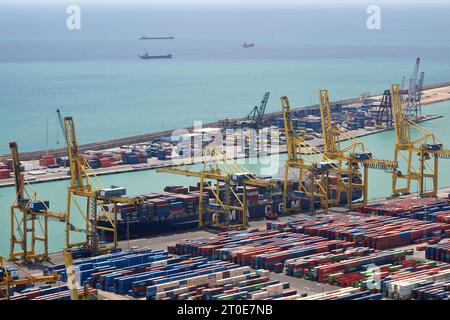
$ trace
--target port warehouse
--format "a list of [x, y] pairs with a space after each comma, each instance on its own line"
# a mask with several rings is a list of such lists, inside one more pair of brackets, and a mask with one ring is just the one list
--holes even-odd
[[[152, 249], [144, 246], [91, 258], [81, 258], [85, 252], [73, 250], [74, 264], [79, 272], [79, 281], [92, 287], [88, 293], [88, 299], [96, 299], [99, 291], [105, 291], [115, 295], [135, 299], [185, 299], [226, 300], [235, 299], [328, 300], [429, 299], [449, 299], [450, 258], [449, 243], [450, 226], [445, 218], [441, 219], [439, 213], [449, 211], [448, 199], [397, 199], [392, 201], [368, 206], [357, 213], [294, 217], [285, 222], [267, 221], [266, 228], [253, 228], [243, 231], [225, 232], [212, 236], [180, 240], [164, 249]], [[29, 299], [43, 300], [54, 299], [71, 299], [67, 285], [45, 285], [41, 287], [17, 288], [22, 291], [13, 295], [12, 300]], [[325, 283], [331, 285], [325, 293], [307, 293], [291, 285], [290, 279], [302, 278], [315, 283]], [[48, 275], [56, 272], [64, 283], [67, 277], [64, 264], [47, 265], [42, 274]], [[285, 274], [282, 280], [274, 279], [273, 274]], [[9, 266], [9, 271], [18, 277], [17, 269]], [[417, 258], [418, 252], [426, 254]], [[409, 218], [418, 212], [422, 214]]]

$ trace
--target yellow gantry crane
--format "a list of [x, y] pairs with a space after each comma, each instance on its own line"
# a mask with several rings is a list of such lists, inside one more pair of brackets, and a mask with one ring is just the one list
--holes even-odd
[[6, 261], [0, 256], [0, 270], [3, 274], [3, 277], [0, 281], [0, 289], [4, 287], [4, 296], [0, 296], [0, 298], [4, 299], [9, 300], [11, 296], [11, 287], [22, 285], [29, 285], [39, 283], [45, 283], [54, 282], [59, 279], [59, 275], [55, 273], [51, 275], [45, 276], [28, 276], [24, 278], [16, 279], [11, 275], [6, 265]]
[[[78, 144], [76, 136], [75, 125], [74, 121], [72, 117], [65, 117], [63, 121], [64, 127], [63, 133], [65, 134], [68, 157], [70, 165], [70, 185], [67, 190], [66, 236], [66, 249], [81, 246], [86, 248], [90, 254], [95, 255], [110, 251], [112, 249], [117, 247], [117, 204], [121, 203], [139, 206], [143, 201], [142, 197], [131, 198], [123, 197], [127, 190], [118, 187], [104, 188], [101, 181], [95, 174], [89, 164], [83, 156], [78, 154]], [[104, 232], [112, 234], [113, 241], [112, 245], [100, 247], [99, 239], [99, 232]], [[72, 211], [72, 204], [74, 204], [85, 225], [85, 230], [74, 227], [75, 220]], [[86, 236], [85, 240], [77, 243], [71, 241], [71, 231], [85, 232]], [[112, 212], [107, 212], [104, 208], [111, 204]], [[103, 225], [98, 224], [99, 221], [105, 221]]]
[[[360, 187], [363, 193], [362, 205], [366, 205], [368, 200], [368, 172], [369, 168], [388, 171], [392, 172], [396, 170], [397, 166], [397, 161], [375, 159], [372, 154], [367, 148], [363, 142], [355, 138], [345, 129], [337, 126], [332, 120], [331, 108], [329, 100], [328, 90], [320, 90], [319, 94], [322, 129], [322, 133], [324, 144], [324, 155], [329, 159], [336, 160], [340, 167], [346, 166], [349, 170], [354, 172], [354, 176], [358, 176], [361, 178]], [[341, 147], [340, 140], [350, 140], [350, 144], [346, 147]], [[359, 167], [363, 166], [363, 177], [360, 177]]]
[[[394, 196], [410, 193], [411, 185], [411, 181], [417, 181], [418, 187], [418, 192], [421, 197], [436, 196], [438, 191], [438, 162], [439, 158], [449, 159], [450, 155], [450, 150], [444, 148], [443, 144], [431, 133], [405, 117], [403, 107], [400, 91], [398, 84], [395, 84], [390, 87], [392, 103], [392, 111], [396, 137], [394, 153], [394, 161], [401, 161], [406, 168], [406, 172], [395, 170], [392, 176], [392, 191]], [[431, 180], [431, 188], [427, 189], [426, 184], [427, 180]], [[404, 180], [405, 184], [399, 187], [399, 180]], [[418, 164], [418, 169], [413, 166], [413, 162]]]
[[[354, 171], [340, 167], [339, 165], [322, 154], [320, 150], [306, 142], [302, 137], [295, 133], [292, 118], [292, 113], [289, 100], [285, 95], [281, 99], [288, 157], [285, 163], [285, 172], [283, 198], [284, 212], [294, 211], [298, 211], [299, 207], [293, 208], [287, 208], [289, 172], [291, 170], [295, 172], [295, 177], [298, 178], [299, 185], [298, 190], [294, 191], [294, 195], [299, 198], [307, 198], [311, 199], [311, 209], [316, 213], [326, 212], [330, 206], [339, 204], [341, 193], [345, 192], [347, 196], [347, 206], [351, 208], [353, 196], [353, 191], [361, 186], [353, 180]], [[315, 201], [319, 199], [322, 210], [315, 211]], [[344, 179], [345, 175], [349, 179]], [[334, 179], [334, 183], [330, 182]]]
[[65, 221], [65, 214], [54, 213], [49, 210], [49, 202], [44, 201], [24, 177], [24, 175], [21, 171], [21, 165], [19, 157], [18, 146], [16, 142], [10, 142], [9, 145], [11, 152], [16, 193], [16, 197], [14, 202], [11, 207], [10, 230], [11, 234], [10, 243], [10, 260], [15, 261], [20, 260], [25, 264], [33, 261], [48, 260], [48, 225], [49, 219], [56, 219], [61, 221]]
[[[213, 143], [209, 143], [200, 152], [191, 156], [189, 161], [180, 164], [172, 168], [159, 168], [155, 171], [200, 178], [200, 195], [198, 211], [198, 219], [200, 228], [207, 226], [216, 226], [223, 230], [228, 230], [245, 229], [247, 226], [247, 186], [252, 186], [272, 188], [276, 187], [275, 181], [259, 179], [252, 173], [236, 162], [228, 158], [225, 152]], [[205, 187], [209, 188], [214, 197], [214, 202], [210, 202], [207, 207], [204, 207], [203, 198], [205, 191]], [[238, 215], [238, 223], [230, 223], [230, 215], [234, 210]], [[241, 197], [235, 190], [235, 186], [243, 186], [243, 191]], [[221, 198], [221, 184], [225, 184], [225, 196]], [[211, 213], [211, 218], [205, 219], [206, 213]], [[194, 163], [201, 166], [200, 170], [196, 170]], [[220, 215], [224, 215], [224, 220], [220, 222]]]

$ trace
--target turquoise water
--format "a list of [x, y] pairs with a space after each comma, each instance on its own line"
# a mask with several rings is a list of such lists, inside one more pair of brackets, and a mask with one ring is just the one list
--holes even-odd
[[[115, 184], [126, 187], [129, 195], [161, 191], [166, 185], [175, 184], [182, 184], [187, 185], [195, 183], [196, 179], [152, 171], [146, 171], [125, 173], [121, 174], [101, 176], [104, 186]], [[51, 208], [56, 212], [65, 212], [66, 198], [66, 189], [69, 181], [59, 181], [38, 184], [33, 187], [40, 193], [43, 198], [51, 200]], [[8, 252], [9, 224], [9, 206], [14, 199], [14, 188], [0, 188], [0, 211], [1, 215], [0, 234], [0, 255], [4, 255]], [[361, 138], [378, 159], [392, 159], [393, 155], [394, 137], [394, 131], [388, 131]], [[388, 196], [391, 191], [390, 176], [382, 171], [371, 170], [369, 178], [369, 194], [370, 198]], [[259, 174], [276, 173], [279, 169], [281, 163], [286, 159], [286, 155], [273, 155], [268, 158], [261, 159], [255, 164], [255, 159], [249, 160], [253, 163], [242, 163], [250, 170]], [[423, 127], [433, 132], [443, 141], [450, 141], [450, 132], [448, 128], [448, 115], [446, 117], [423, 123]], [[64, 228], [62, 223], [56, 222], [51, 222], [50, 251], [61, 249], [64, 244]], [[450, 114], [450, 102], [443, 102], [424, 107], [424, 114]], [[439, 169], [440, 177], [439, 183], [440, 187], [449, 186], [450, 172], [450, 161], [441, 160]]]
[[[30, 112], [3, 112], [0, 125], [8, 134], [0, 135], [0, 153], [7, 153], [8, 141], [18, 141], [21, 151], [46, 149], [46, 119], [49, 119], [49, 147], [56, 147], [61, 138], [56, 120], [56, 109], [61, 107], [63, 114], [74, 115], [76, 122], [79, 142], [84, 143], [190, 125], [196, 120], [209, 121], [231, 117], [238, 117], [248, 113], [251, 107], [259, 102], [264, 91], [272, 91], [267, 112], [279, 110], [279, 96], [288, 95], [294, 106], [317, 103], [317, 89], [328, 87], [331, 99], [356, 97], [363, 91], [381, 92], [387, 84], [397, 81], [399, 75], [407, 73], [413, 64], [414, 58], [404, 62], [369, 59], [354, 61], [349, 59], [293, 60], [280, 61], [263, 59], [255, 61], [238, 60], [176, 61], [163, 61], [155, 65], [143, 64], [139, 61], [99, 62], [69, 62], [0, 64], [0, 77], [8, 77], [8, 81], [0, 89], [0, 108], [5, 109], [13, 105], [19, 105]], [[423, 67], [432, 75], [442, 75], [435, 81], [443, 81], [450, 72], [450, 59], [444, 68], [440, 62], [426, 62]], [[386, 69], [383, 73], [378, 72], [380, 67]]]
[[[244, 116], [258, 102], [265, 91], [272, 91], [267, 111], [279, 111], [279, 96], [288, 95], [295, 106], [317, 103], [317, 90], [328, 87], [331, 99], [355, 97], [364, 91], [381, 92], [390, 84], [410, 75], [417, 55], [422, 58], [422, 68], [426, 73], [425, 84], [450, 80], [450, 13], [449, 6], [382, 6], [382, 30], [372, 31], [366, 29], [366, 5], [335, 7], [228, 7], [164, 8], [147, 6], [125, 7], [82, 5], [82, 30], [68, 31], [65, 27], [65, 3], [45, 6], [0, 6], [0, 153], [8, 153], [7, 141], [16, 140], [23, 152], [55, 147], [61, 139], [55, 111], [59, 107], [65, 115], [74, 115], [80, 143], [84, 143], [190, 125], [196, 120], [209, 121], [222, 118]], [[174, 60], [142, 61], [136, 57], [147, 49], [154, 54], [174, 53]], [[136, 39], [145, 33], [156, 35], [175, 35], [175, 41], [141, 41]], [[256, 48], [244, 49], [240, 45], [245, 41], [255, 41]]]
[[[82, 2], [82, 30], [68, 31], [65, 26], [67, 0], [52, 4], [27, 6], [0, 3], [0, 140], [0, 154], [8, 153], [8, 141], [17, 141], [22, 152], [57, 147], [61, 140], [55, 110], [60, 107], [64, 115], [73, 115], [76, 120], [79, 143], [86, 143], [190, 125], [196, 120], [210, 121], [222, 118], [245, 116], [267, 90], [272, 92], [267, 111], [279, 111], [279, 96], [288, 95], [293, 106], [317, 103], [317, 90], [328, 88], [332, 100], [354, 97], [365, 91], [381, 92], [393, 82], [400, 82], [402, 76], [410, 76], [416, 56], [422, 57], [421, 69], [426, 72], [425, 84], [450, 81], [450, 5], [382, 6], [382, 30], [371, 31], [366, 28], [366, 2], [353, 6], [231, 7], [175, 7], [90, 5]], [[160, 190], [166, 185], [193, 183], [193, 179], [147, 171], [101, 177], [105, 185], [116, 184], [126, 186], [129, 195]], [[14, 199], [14, 188], [0, 188], [0, 255], [7, 255], [9, 232], [9, 207]], [[53, 211], [64, 211], [67, 180], [34, 185], [41, 195], [50, 200]], [[447, 122], [450, 102], [424, 107], [425, 112], [443, 114], [444, 118], [423, 125], [437, 133], [445, 143], [450, 140]], [[392, 155], [393, 132], [386, 132], [364, 138], [377, 157], [390, 159]], [[371, 173], [371, 196], [382, 196], [390, 193], [390, 179], [384, 173], [375, 171]], [[63, 224], [51, 222], [50, 250], [54, 251], [63, 247]], [[274, 173], [285, 155], [260, 160], [263, 164], [249, 165], [250, 170], [267, 174], [272, 163]], [[141, 61], [136, 57], [147, 49], [152, 54], [174, 54], [174, 60]], [[142, 34], [176, 36], [172, 41], [137, 41]], [[448, 186], [449, 166], [441, 161], [441, 186]], [[255, 48], [244, 49], [240, 46], [245, 41], [257, 43]]]

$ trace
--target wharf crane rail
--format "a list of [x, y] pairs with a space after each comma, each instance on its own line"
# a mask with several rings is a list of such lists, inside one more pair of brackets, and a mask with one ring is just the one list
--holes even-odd
[[[416, 181], [418, 185], [418, 192], [421, 197], [436, 197], [438, 190], [438, 159], [450, 159], [450, 149], [446, 149], [444, 146], [433, 133], [421, 127], [409, 119], [405, 113], [402, 101], [401, 94], [398, 84], [393, 84], [390, 88], [391, 93], [393, 116], [396, 140], [394, 151], [394, 162], [403, 159], [402, 165], [407, 169], [405, 173], [399, 170], [395, 170], [392, 175], [392, 192], [394, 196], [410, 193], [411, 186], [411, 182]], [[426, 190], [426, 181], [430, 179], [432, 185], [431, 189]], [[399, 180], [403, 180], [405, 185], [399, 186]], [[414, 163], [418, 163], [418, 169], [415, 168]]]
[[[197, 154], [191, 155], [189, 160], [174, 167], [170, 168], [159, 168], [155, 171], [161, 173], [168, 173], [200, 178], [200, 198], [198, 212], [199, 227], [201, 228], [207, 225], [217, 226], [222, 229], [230, 230], [235, 229], [245, 229], [247, 226], [247, 209], [246, 190], [247, 186], [274, 188], [278, 185], [274, 181], [259, 179], [252, 173], [232, 159], [229, 159], [224, 151], [212, 142], [201, 149]], [[214, 208], [204, 208], [203, 200], [204, 186], [209, 187], [214, 197], [215, 203]], [[240, 213], [239, 223], [231, 224], [229, 220], [232, 209], [233, 210]], [[243, 186], [243, 192], [242, 197], [238, 195], [232, 187], [237, 185]], [[222, 200], [220, 196], [220, 183], [225, 183], [225, 199]], [[213, 216], [210, 222], [205, 222], [204, 216], [204, 212], [212, 212]], [[202, 166], [200, 170], [193, 170], [192, 164], [197, 162], [200, 158]], [[225, 215], [225, 223], [220, 223], [219, 218], [220, 213]], [[206, 179], [217, 181], [214, 183], [209, 183]], [[230, 204], [234, 199], [234, 205]]]

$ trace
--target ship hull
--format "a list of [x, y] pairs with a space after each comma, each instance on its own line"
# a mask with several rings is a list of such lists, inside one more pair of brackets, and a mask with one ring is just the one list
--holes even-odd
[[[174, 217], [171, 216], [165, 219], [155, 219], [149, 220], [137, 219], [121, 220], [117, 222], [117, 232], [118, 240], [137, 239], [149, 236], [153, 236], [172, 232], [194, 230], [198, 228], [198, 212], [193, 212], [190, 214], [185, 214]], [[271, 217], [273, 213], [280, 215], [284, 214], [283, 202], [279, 197], [277, 200], [251, 205], [248, 206], [248, 214], [247, 216], [249, 221], [259, 220]], [[299, 207], [302, 212], [307, 213], [312, 211], [311, 204], [309, 199], [288, 199], [287, 208]], [[113, 241], [111, 232], [100, 231], [100, 239], [106, 241]], [[231, 213], [230, 222], [236, 221], [240, 220], [235, 211]], [[357, 200], [361, 198], [361, 192], [354, 190], [353, 196], [353, 200]], [[100, 226], [110, 227], [109, 222], [99, 221]], [[204, 220], [211, 220], [210, 214], [205, 213]], [[345, 196], [340, 198], [343, 205], [346, 201]], [[316, 210], [318, 207], [318, 203], [316, 203]]]
[[144, 60], [162, 59], [171, 59], [172, 57], [172, 55], [168, 55], [152, 56], [143, 56], [139, 55], [140, 58]]

